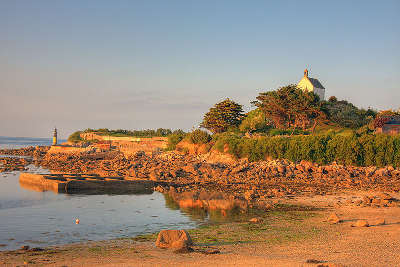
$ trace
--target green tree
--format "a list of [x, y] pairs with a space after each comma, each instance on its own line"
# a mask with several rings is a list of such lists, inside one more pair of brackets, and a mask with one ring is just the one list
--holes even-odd
[[271, 127], [271, 121], [265, 117], [265, 115], [260, 108], [257, 108], [247, 113], [240, 125], [239, 128], [241, 132], [263, 132], [267, 130]]
[[73, 133], [68, 137], [68, 141], [71, 142], [75, 143], [79, 142], [83, 140], [80, 135], [83, 132], [81, 131], [77, 131]]
[[366, 109], [360, 109], [355, 106], [351, 103], [344, 100], [338, 101], [337, 98], [334, 102], [330, 100], [324, 103], [324, 107], [326, 110], [328, 115], [329, 121], [333, 123], [342, 127], [346, 127], [355, 129], [366, 125], [374, 119], [376, 115], [376, 111], [370, 109], [364, 110]]
[[243, 110], [241, 105], [233, 101], [228, 98], [221, 102], [216, 104], [206, 113], [200, 126], [205, 128], [209, 130], [214, 133], [221, 133], [226, 131], [230, 127], [237, 127], [240, 123], [243, 117]]
[[196, 129], [196, 130], [190, 133], [189, 135], [189, 139], [191, 143], [196, 144], [204, 144], [208, 143], [212, 139], [210, 135], [205, 131], [200, 129]]
[[300, 127], [304, 130], [310, 126], [314, 129], [317, 122], [323, 121], [325, 119], [325, 115], [322, 109], [318, 96], [311, 92], [306, 92], [300, 89], [295, 85], [290, 85], [279, 88], [278, 90], [260, 93], [256, 101], [252, 102], [264, 112], [266, 118], [270, 119], [277, 128], [284, 129]]
[[187, 134], [183, 131], [183, 130], [180, 129], [176, 130], [168, 135], [168, 141], [167, 150], [175, 150], [176, 146], [180, 141], [184, 139]]

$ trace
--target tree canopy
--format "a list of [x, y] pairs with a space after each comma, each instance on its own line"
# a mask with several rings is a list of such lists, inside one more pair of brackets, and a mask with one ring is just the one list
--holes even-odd
[[266, 118], [270, 119], [276, 128], [284, 129], [300, 127], [304, 130], [312, 126], [313, 130], [317, 123], [325, 120], [326, 116], [323, 111], [321, 103], [318, 96], [311, 92], [307, 92], [300, 89], [295, 85], [289, 85], [280, 88], [277, 90], [260, 93], [256, 101], [252, 102], [254, 104], [264, 112]]
[[253, 110], [249, 112], [248, 112], [242, 121], [239, 127], [240, 131], [245, 132], [254, 132], [266, 130], [270, 128], [271, 126], [271, 121], [265, 117], [265, 115], [260, 108], [257, 108]]
[[240, 123], [243, 117], [243, 110], [241, 105], [227, 98], [223, 101], [216, 104], [205, 114], [202, 123], [199, 125], [209, 130], [214, 133], [219, 133], [227, 131], [229, 127], [237, 127]]
[[[338, 101], [335, 97], [331, 97], [327, 103], [326, 101], [324, 106], [328, 114], [329, 120], [333, 123], [339, 126], [344, 127], [351, 128], [355, 129], [367, 124], [376, 116], [376, 112], [371, 109], [360, 109], [353, 105], [353, 104], [343, 100]], [[335, 102], [330, 100], [334, 98]]]

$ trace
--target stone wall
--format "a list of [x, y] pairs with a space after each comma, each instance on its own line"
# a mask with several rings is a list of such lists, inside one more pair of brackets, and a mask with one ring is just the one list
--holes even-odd
[[142, 140], [137, 142], [124, 141], [114, 142], [113, 144], [117, 146], [117, 149], [123, 153], [127, 156], [132, 155], [140, 151], [144, 151], [147, 154], [151, 154], [152, 152], [156, 152], [166, 148], [167, 146], [167, 138], [159, 137], [157, 138], [142, 138]]
[[86, 148], [77, 147], [71, 146], [65, 146], [59, 145], [57, 146], [51, 146], [48, 152], [46, 153], [52, 154], [56, 154], [60, 153], [69, 154], [79, 153], [88, 152], [92, 150], [93, 148], [86, 147]]
[[168, 137], [152, 137], [148, 138], [136, 137], [118, 137], [112, 136], [100, 135], [96, 133], [82, 133], [81, 136], [84, 140], [88, 140], [109, 141], [112, 146], [116, 147], [117, 150], [121, 151], [124, 155], [128, 156], [136, 153], [143, 150], [146, 154], [150, 154], [153, 152], [159, 151], [166, 148], [168, 143]]
[[114, 136], [102, 135], [92, 132], [88, 132], [90, 133], [81, 133], [81, 138], [88, 141], [93, 140], [103, 141], [120, 142], [126, 141], [129, 142], [140, 142], [157, 141], [164, 140], [162, 141], [167, 141], [167, 137], [134, 137], [128, 136], [120, 137]]

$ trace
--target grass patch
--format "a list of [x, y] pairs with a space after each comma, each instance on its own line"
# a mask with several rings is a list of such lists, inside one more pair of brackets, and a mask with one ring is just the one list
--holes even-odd
[[93, 253], [103, 253], [105, 251], [105, 247], [97, 246], [93, 246], [95, 247], [90, 247], [88, 248], [88, 252]]
[[144, 234], [140, 235], [130, 238], [131, 240], [136, 241], [142, 242], [151, 241], [156, 241], [158, 234], [159, 233], [150, 233], [148, 234]]
[[[215, 245], [232, 244], [247, 243], [264, 242], [274, 244], [301, 240], [314, 237], [322, 232], [322, 228], [310, 219], [316, 217], [321, 216], [311, 208], [297, 206], [283, 205], [279, 205], [273, 210], [268, 212], [256, 210], [252, 210], [242, 216], [241, 220], [234, 221], [226, 223], [211, 223], [203, 225], [195, 229], [188, 230], [195, 243], [201, 245]], [[258, 217], [262, 219], [262, 223], [250, 223], [249, 218]]]

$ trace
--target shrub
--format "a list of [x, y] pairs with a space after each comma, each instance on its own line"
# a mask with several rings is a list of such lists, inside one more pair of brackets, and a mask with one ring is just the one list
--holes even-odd
[[208, 143], [212, 139], [210, 134], [203, 130], [198, 129], [190, 133], [188, 137], [190, 142], [194, 144], [203, 144]]
[[213, 138], [214, 144], [214, 148], [215, 148], [223, 153], [225, 144], [229, 145], [228, 146], [228, 153], [229, 153], [238, 157], [237, 152], [238, 151], [237, 147], [238, 145], [241, 141], [242, 136], [232, 132], [225, 132], [227, 133], [218, 134], [214, 135]]
[[167, 150], [174, 150], [176, 149], [176, 145], [182, 140], [184, 139], [187, 134], [183, 131], [181, 130], [177, 130], [168, 135], [168, 141]]
[[325, 164], [335, 161], [341, 164], [361, 166], [366, 166], [375, 165], [380, 167], [390, 165], [394, 167], [400, 167], [400, 135], [394, 136], [389, 136], [381, 134], [364, 134], [360, 136], [353, 132], [343, 135], [339, 134], [335, 134], [312, 136], [266, 136], [258, 138], [245, 138], [237, 134], [230, 133], [226, 133], [214, 136], [214, 148], [223, 151], [226, 143], [229, 147], [228, 152], [238, 158], [247, 158], [251, 161], [263, 160], [267, 158], [278, 159], [287, 159], [296, 162], [304, 160]]
[[271, 121], [268, 120], [263, 113], [260, 108], [251, 111], [246, 114], [239, 127], [239, 128], [241, 132], [265, 132], [269, 130], [272, 126], [271, 125]]
[[369, 109], [368, 110], [360, 109], [351, 103], [344, 100], [339, 101], [335, 98], [324, 103], [324, 109], [327, 111], [329, 120], [333, 123], [338, 125], [342, 127], [354, 128], [355, 129], [367, 124], [374, 119], [376, 115], [376, 111]]
[[71, 142], [75, 143], [79, 142], [83, 140], [80, 135], [83, 132], [79, 131], [77, 131], [73, 133], [68, 137], [68, 141]]
[[308, 131], [306, 131], [299, 129], [292, 130], [288, 129], [287, 130], [283, 129], [271, 129], [266, 133], [270, 136], [283, 135], [298, 135], [305, 134], [303, 135], [308, 135], [311, 133]]

